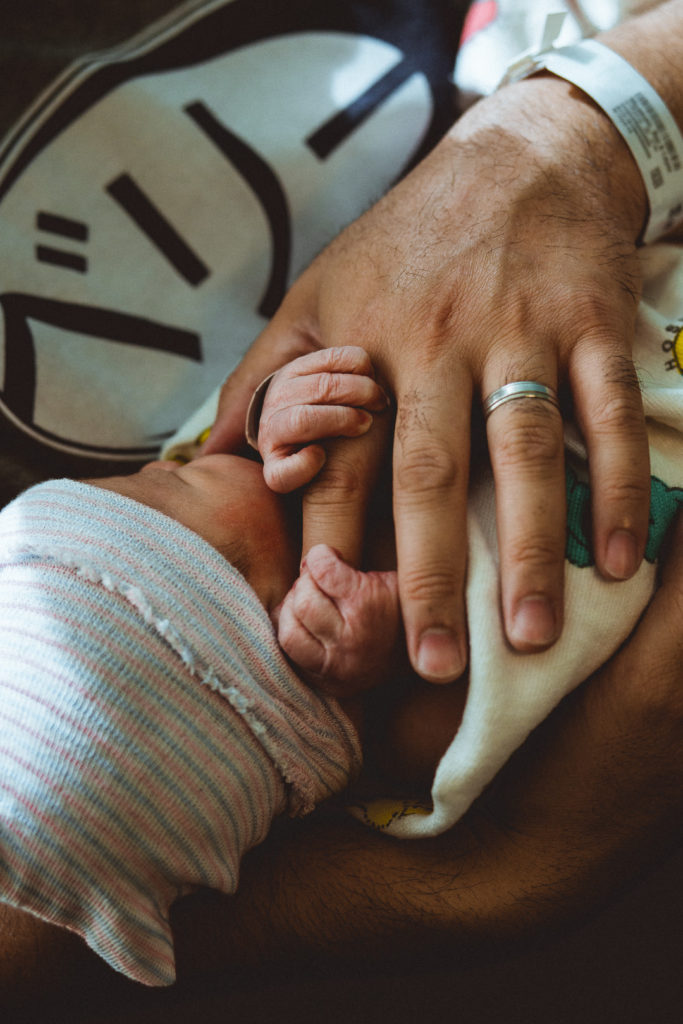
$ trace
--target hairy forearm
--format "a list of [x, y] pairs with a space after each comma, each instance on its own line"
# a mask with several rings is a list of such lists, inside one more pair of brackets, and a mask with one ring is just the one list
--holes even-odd
[[[545, 71], [500, 90], [477, 104], [453, 126], [444, 143], [456, 143], [443, 159], [456, 162], [458, 174], [453, 187], [470, 190], [473, 199], [481, 195], [482, 175], [488, 190], [487, 206], [492, 223], [499, 193], [501, 206], [509, 210], [511, 202], [529, 200], [542, 211], [544, 187], [548, 196], [548, 215], [556, 218], [557, 199], [562, 200], [561, 214], [570, 222], [574, 217], [603, 223], [606, 237], [637, 240], [647, 219], [647, 199], [640, 172], [626, 144], [606, 114], [581, 89]], [[683, 1], [671, 0], [596, 37], [624, 58], [657, 90], [683, 131], [683, 68], [677, 58], [683, 44]], [[467, 181], [467, 161], [463, 164], [461, 147], [471, 151], [472, 183]], [[461, 206], [479, 220], [481, 203], [463, 202]], [[542, 238], [542, 226], [535, 225], [535, 230]]]
[[683, 44], [683, 2], [679, 0], [669, 0], [640, 16], [629, 20], [611, 30], [600, 35], [598, 39], [624, 57], [653, 87], [666, 103], [679, 126], [683, 131], [683, 68], [680, 61], [680, 55]]

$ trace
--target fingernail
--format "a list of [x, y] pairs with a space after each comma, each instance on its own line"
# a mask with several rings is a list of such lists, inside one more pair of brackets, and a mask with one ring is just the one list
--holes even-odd
[[466, 664], [466, 657], [456, 636], [450, 630], [443, 628], [428, 629], [423, 633], [418, 647], [416, 667], [419, 674], [428, 680], [445, 682], [454, 680], [464, 671]]
[[358, 433], [364, 433], [368, 431], [372, 425], [373, 421], [373, 415], [363, 410], [359, 410], [360, 414], [358, 428]]
[[548, 647], [557, 637], [557, 623], [554, 608], [550, 600], [544, 595], [534, 595], [523, 598], [519, 603], [515, 612], [512, 627], [508, 634], [508, 638], [513, 646]]
[[638, 554], [636, 541], [632, 534], [625, 530], [620, 529], [614, 531], [609, 538], [605, 557], [604, 568], [608, 575], [617, 580], [625, 580], [634, 575], [638, 566]]

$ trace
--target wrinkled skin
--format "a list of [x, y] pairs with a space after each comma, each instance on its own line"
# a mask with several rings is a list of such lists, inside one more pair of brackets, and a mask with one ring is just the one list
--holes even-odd
[[[397, 402], [393, 447], [393, 486], [400, 598], [409, 655], [416, 672], [434, 683], [453, 680], [466, 668], [467, 642], [464, 603], [466, 512], [471, 415], [481, 399], [506, 382], [532, 379], [568, 390], [590, 454], [595, 561], [601, 574], [615, 580], [630, 578], [642, 559], [648, 520], [649, 464], [642, 404], [630, 353], [640, 284], [636, 244], [646, 212], [642, 181], [612, 123], [576, 90], [558, 79], [534, 78], [509, 87], [479, 103], [463, 116], [427, 159], [382, 200], [338, 237], [296, 282], [278, 312], [225, 386], [207, 451], [229, 450], [239, 444], [249, 394], [262, 378], [297, 355], [324, 347], [362, 344], [371, 357], [379, 380]], [[508, 640], [519, 651], [543, 650], [556, 640], [562, 628], [565, 513], [562, 417], [550, 403], [519, 399], [496, 410], [486, 424], [497, 494], [502, 606]], [[357, 448], [320, 481], [304, 510], [304, 552], [317, 543], [328, 543], [353, 564], [362, 545], [367, 489], [377, 460], [369, 445]]]
[[302, 563], [299, 577], [275, 613], [279, 643], [311, 684], [334, 697], [346, 697], [378, 685], [387, 679], [392, 670], [400, 633], [400, 615], [396, 572], [390, 571], [359, 571], [345, 563], [333, 549], [325, 545], [316, 545], [308, 553]]

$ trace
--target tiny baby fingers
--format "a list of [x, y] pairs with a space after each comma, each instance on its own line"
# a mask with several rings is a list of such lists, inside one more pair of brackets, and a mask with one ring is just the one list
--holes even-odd
[[358, 589], [359, 573], [346, 563], [335, 550], [327, 544], [317, 544], [308, 551], [304, 564], [307, 571], [320, 589], [333, 601], [337, 601], [352, 598]]
[[340, 405], [361, 407], [373, 411], [382, 411], [387, 408], [389, 401], [387, 395], [371, 376], [348, 373], [322, 373], [308, 374], [291, 378], [276, 376], [271, 383], [263, 407], [262, 420], [277, 411], [291, 406], [314, 405]]
[[258, 436], [259, 450], [264, 458], [270, 452], [286, 446], [302, 444], [323, 439], [343, 436], [350, 437], [360, 436], [368, 431], [373, 421], [372, 414], [364, 410], [342, 405], [297, 405], [283, 408], [262, 421]]
[[329, 643], [337, 639], [343, 627], [343, 622], [335, 606], [320, 590], [305, 569], [280, 607], [278, 622], [278, 641], [289, 658], [307, 673], [319, 676], [326, 671], [329, 661]]
[[286, 453], [279, 451], [272, 451], [264, 457], [263, 475], [267, 486], [276, 493], [285, 494], [295, 490], [310, 482], [317, 474], [325, 463], [326, 457], [325, 449], [318, 445], [309, 445], [297, 451]]
[[358, 374], [374, 377], [374, 370], [372, 362], [367, 352], [359, 346], [334, 346], [310, 352], [294, 360], [282, 370], [283, 376], [293, 377], [323, 373], [346, 374]]
[[305, 625], [308, 632], [322, 644], [337, 641], [343, 629], [344, 621], [334, 601], [322, 590], [305, 568], [288, 596], [287, 602], [297, 620]]
[[301, 669], [316, 676], [322, 672], [325, 662], [325, 651], [323, 646], [308, 630], [295, 614], [288, 596], [280, 608], [277, 627], [278, 642], [287, 656]]

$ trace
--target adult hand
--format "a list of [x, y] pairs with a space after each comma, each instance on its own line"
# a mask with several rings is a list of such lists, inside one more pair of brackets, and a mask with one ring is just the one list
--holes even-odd
[[[452, 680], [464, 670], [467, 648], [463, 593], [466, 563], [465, 525], [472, 402], [511, 381], [532, 379], [554, 387], [567, 382], [590, 456], [595, 561], [604, 576], [624, 580], [636, 571], [644, 550], [648, 518], [649, 466], [642, 404], [630, 353], [640, 281], [635, 243], [644, 219], [645, 201], [637, 169], [611, 123], [571, 86], [555, 78], [537, 78], [513, 85], [476, 105], [413, 173], [326, 249], [296, 284], [251, 354], [262, 363], [298, 346], [362, 344], [397, 401], [393, 479], [400, 593], [409, 654], [416, 671], [431, 682]], [[519, 650], [545, 649], [561, 633], [565, 513], [562, 416], [544, 401], [516, 400], [496, 409], [486, 425], [496, 484], [503, 612], [508, 640]], [[306, 531], [308, 544], [327, 542], [349, 557], [338, 537], [362, 534], [359, 512], [347, 501], [331, 534], [329, 507], [320, 526], [309, 508]], [[236, 378], [228, 386], [220, 415], [235, 393]]]

